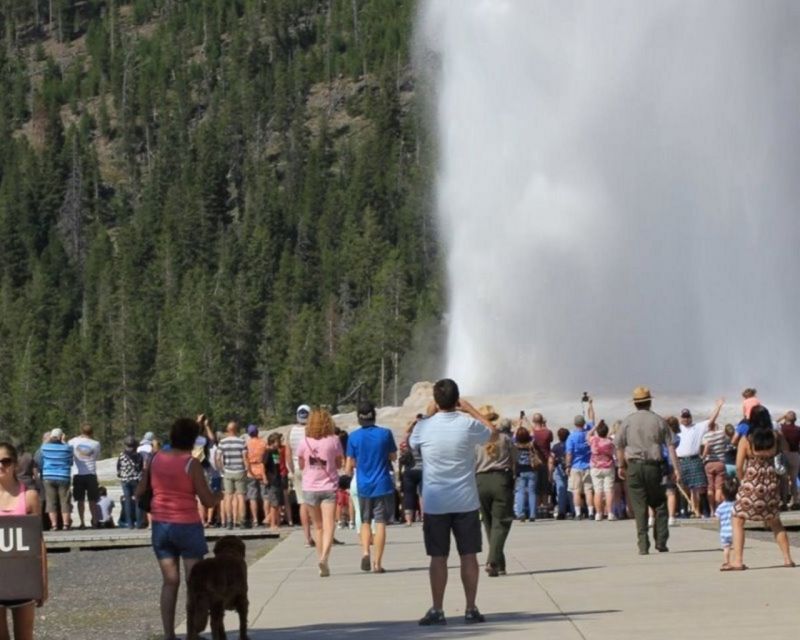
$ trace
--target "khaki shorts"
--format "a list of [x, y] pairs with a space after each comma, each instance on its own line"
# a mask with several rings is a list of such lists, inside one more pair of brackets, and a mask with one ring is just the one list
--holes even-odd
[[615, 468], [613, 466], [605, 469], [599, 468], [591, 468], [591, 478], [594, 491], [600, 493], [613, 493], [616, 474]]
[[247, 490], [247, 480], [245, 472], [223, 472], [223, 490], [225, 494], [232, 494], [245, 495]]
[[44, 487], [46, 507], [48, 513], [71, 513], [72, 509], [71, 498], [71, 489], [69, 480], [61, 481], [52, 481], [44, 480]]
[[579, 470], [575, 469], [571, 469], [569, 480], [569, 491], [579, 494], [585, 494], [593, 491], [592, 481], [590, 471], [589, 469]]
[[302, 487], [302, 471], [298, 465], [295, 469], [293, 477], [293, 486], [295, 491], [296, 501], [299, 506], [305, 503], [304, 494]]

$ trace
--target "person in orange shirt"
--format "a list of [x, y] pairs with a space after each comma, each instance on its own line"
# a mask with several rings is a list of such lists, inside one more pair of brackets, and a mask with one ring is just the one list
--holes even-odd
[[247, 497], [249, 503], [252, 526], [258, 526], [259, 502], [265, 500], [267, 488], [267, 481], [264, 461], [267, 454], [267, 443], [259, 435], [259, 431], [257, 425], [251, 424], [247, 428], [248, 439], [246, 445]]

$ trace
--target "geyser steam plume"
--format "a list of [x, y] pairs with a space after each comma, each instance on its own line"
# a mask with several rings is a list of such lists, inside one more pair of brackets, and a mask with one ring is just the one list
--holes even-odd
[[663, 392], [733, 392], [751, 384], [771, 396], [795, 393], [799, 388], [800, 264], [800, 4], [796, 2], [637, 1], [429, 0], [421, 5], [417, 36], [418, 57], [430, 78], [438, 144], [437, 203], [440, 231], [446, 249], [449, 292], [447, 372], [474, 391], [538, 389], [626, 391], [644, 382]]

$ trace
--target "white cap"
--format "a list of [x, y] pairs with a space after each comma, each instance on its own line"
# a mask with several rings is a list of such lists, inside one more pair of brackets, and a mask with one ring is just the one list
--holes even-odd
[[58, 428], [54, 428], [50, 433], [50, 438], [53, 439], [62, 439], [64, 436], [62, 429]]
[[310, 405], [305, 404], [301, 404], [296, 411], [296, 416], [299, 423], [303, 425], [307, 424], [308, 417], [311, 411]]

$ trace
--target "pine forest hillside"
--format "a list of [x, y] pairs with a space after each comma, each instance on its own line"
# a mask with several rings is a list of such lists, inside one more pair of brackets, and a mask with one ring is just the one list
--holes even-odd
[[442, 296], [430, 207], [431, 154], [408, 59], [415, 2], [401, 0], [0, 0], [0, 432], [33, 444], [43, 431], [60, 425], [72, 432], [86, 420], [108, 445], [130, 431], [165, 431], [171, 417], [205, 411], [219, 424], [230, 417], [271, 425], [288, 418], [300, 401], [340, 408], [366, 396], [391, 403], [416, 374], [408, 360], [430, 351], [430, 333], [438, 330]]

